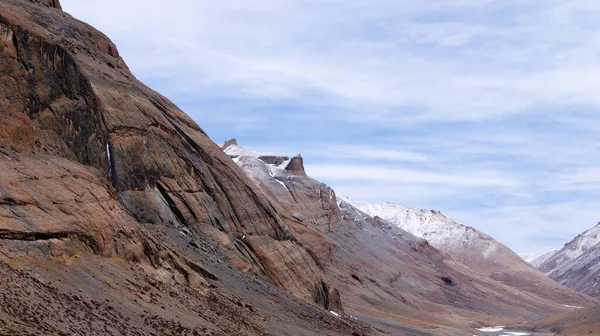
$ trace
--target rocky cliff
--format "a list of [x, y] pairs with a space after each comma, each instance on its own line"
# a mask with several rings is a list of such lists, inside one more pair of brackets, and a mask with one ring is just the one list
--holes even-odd
[[0, 243], [0, 334], [181, 335], [380, 335], [384, 332], [367, 324], [363, 320], [395, 334], [461, 335], [492, 322], [523, 321], [565, 310], [559, 302], [587, 306], [597, 301], [557, 288], [554, 300], [529, 294], [508, 285], [480, 277], [424, 241], [380, 219], [371, 217], [340, 201], [331, 188], [306, 176], [301, 156], [249, 155], [232, 140], [224, 150], [212, 142], [197, 124], [165, 98], [135, 79], [114, 45], [104, 34], [62, 12], [58, 0], [5, 0], [0, 3]]
[[[124, 334], [141, 326], [140, 317], [149, 319], [190, 333], [243, 334], [268, 333], [267, 329], [293, 328], [295, 322], [309, 333], [342, 333], [361, 328], [354, 322], [337, 321], [327, 310], [344, 313], [338, 292], [324, 274], [318, 260], [304, 247], [265, 196], [206, 135], [192, 120], [168, 100], [136, 80], [127, 67], [114, 44], [102, 33], [62, 12], [58, 1], [6, 0], [0, 4], [0, 258], [7, 267], [0, 272], [5, 277], [23, 277], [21, 288], [28, 293], [40, 291], [40, 299], [29, 302], [15, 288], [2, 294], [2, 320], [16, 328], [23, 324], [50, 333], [105, 333], [106, 328]], [[109, 305], [114, 313], [106, 323], [74, 326], [52, 317], [53, 306], [47, 306], [48, 314], [34, 318], [35, 306], [50, 298], [52, 293], [66, 297], [57, 304], [72, 310], [77, 303], [94, 307]], [[253, 313], [267, 300], [277, 312], [289, 304], [287, 324], [266, 323]], [[279, 289], [289, 291], [304, 301], [325, 310], [306, 308]], [[210, 303], [224, 310], [199, 313], [194, 309]], [[139, 333], [163, 333], [158, 325]], [[231, 324], [247, 323], [250, 328], [231, 328]], [[272, 294], [258, 297], [255, 292], [266, 290]], [[195, 328], [194, 318], [202, 320], [201, 327]], [[232, 265], [246, 274], [242, 276]]]

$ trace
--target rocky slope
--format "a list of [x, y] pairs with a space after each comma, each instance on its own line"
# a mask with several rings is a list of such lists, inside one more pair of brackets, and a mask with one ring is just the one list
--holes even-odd
[[58, 0], [5, 0], [0, 3], [0, 305], [0, 334], [18, 335], [382, 335], [384, 329], [395, 335], [467, 335], [473, 328], [494, 323], [525, 321], [565, 310], [562, 304], [589, 306], [597, 301], [556, 286], [550, 298], [477, 275], [424, 241], [380, 219], [368, 216], [346, 203], [339, 203], [332, 189], [307, 177], [300, 155], [291, 159], [275, 155], [228, 155], [215, 145], [195, 122], [165, 98], [134, 79], [114, 44], [102, 33], [62, 12]]
[[600, 287], [598, 283], [600, 280], [600, 223], [596, 226], [588, 230], [574, 238], [561, 249], [546, 260], [542, 260], [536, 268], [545, 273], [551, 278], [568, 287], [595, 297], [600, 297]]
[[534, 267], [539, 268], [539, 266], [543, 264], [555, 254], [560, 250], [551, 250], [537, 257], [530, 261], [528, 262]]
[[4, 290], [0, 293], [0, 332], [4, 334], [128, 334], [227, 335], [266, 334], [317, 335], [378, 334], [376, 330], [350, 319], [339, 318], [327, 311], [344, 312], [337, 290], [326, 277], [318, 259], [305, 248], [266, 197], [206, 135], [197, 124], [165, 98], [134, 79], [114, 44], [102, 33], [62, 12], [58, 0], [5, 0], [0, 3], [0, 278]]
[[354, 206], [372, 216], [377, 216], [417, 236], [427, 240], [431, 245], [448, 254], [460, 263], [465, 265], [473, 272], [527, 291], [543, 297], [551, 297], [551, 293], [556, 285], [516, 254], [505, 246], [484, 233], [469, 227], [457, 223], [437, 211], [404, 207], [390, 203], [376, 204], [370, 204], [351, 202]]
[[529, 323], [523, 326], [517, 327], [522, 330], [526, 330], [533, 333], [547, 331], [552, 333], [544, 335], [570, 336], [579, 336], [600, 335], [600, 307], [582, 309], [574, 307], [572, 311]]
[[[568, 309], [561, 303], [568, 302], [580, 302], [584, 305], [594, 305], [596, 302], [556, 284], [528, 265], [506, 248], [509, 260], [521, 263], [510, 269], [497, 269], [484, 263], [481, 258], [472, 262], [466, 258], [458, 259], [433, 247], [426, 241], [379, 217], [369, 216], [345, 200], [339, 200], [331, 188], [307, 176], [299, 156], [291, 159], [285, 155], [264, 154], [246, 150], [232, 140], [223, 145], [225, 153], [262, 189], [273, 206], [281, 213], [289, 213], [284, 219], [299, 238], [301, 243], [316, 255], [326, 274], [339, 290], [347, 312], [392, 331], [394, 323], [402, 322], [434, 329], [436, 334], [456, 334], [458, 329], [500, 323], [529, 320]], [[483, 254], [486, 246], [501, 248], [492, 239], [473, 230], [461, 229], [461, 232], [472, 231], [487, 240], [478, 253]], [[490, 258], [489, 263], [509, 262]], [[493, 250], [488, 255], [497, 257]], [[458, 234], [457, 239], [465, 238]]]

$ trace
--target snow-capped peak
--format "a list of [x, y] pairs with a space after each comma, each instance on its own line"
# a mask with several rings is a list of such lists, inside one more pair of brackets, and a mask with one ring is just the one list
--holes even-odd
[[459, 224], [435, 210], [430, 210], [407, 207], [388, 202], [376, 204], [370, 204], [354, 202], [346, 200], [355, 207], [371, 216], [377, 216], [385, 220], [418, 237], [425, 239], [433, 246], [443, 251], [450, 252], [455, 255], [464, 255], [474, 253], [474, 251], [478, 251], [484, 259], [492, 258], [503, 245], [495, 241], [490, 237], [470, 227]]
[[235, 144], [232, 144], [225, 148], [224, 151], [228, 156], [233, 157], [239, 157], [241, 156], [256, 157], [273, 155], [275, 154], [270, 154], [262, 153], [250, 150], [248, 150]]
[[577, 236], [560, 250], [536, 266], [543, 272], [551, 276], [556, 272], [561, 273], [562, 270], [570, 268], [572, 262], [584, 254], [589, 250], [600, 243], [600, 222], [599, 224]]
[[570, 259], [574, 259], [582, 255], [585, 251], [599, 243], [600, 243], [600, 224], [592, 228], [579, 235], [572, 241], [565, 246], [561, 251]]

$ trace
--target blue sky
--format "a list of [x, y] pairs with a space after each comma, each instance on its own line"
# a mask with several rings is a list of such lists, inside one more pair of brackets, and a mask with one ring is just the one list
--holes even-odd
[[600, 34], [600, 1], [452, 0], [274, 0], [252, 1], [159, 0], [93, 1], [61, 0], [64, 10], [105, 32], [116, 44], [135, 76], [172, 100], [197, 121], [216, 143], [235, 137], [245, 148], [291, 155], [302, 153], [308, 173], [354, 200], [370, 202], [389, 201], [404, 205], [438, 210], [457, 221], [486, 232], [518, 252], [542, 252], [559, 247], [600, 220]]

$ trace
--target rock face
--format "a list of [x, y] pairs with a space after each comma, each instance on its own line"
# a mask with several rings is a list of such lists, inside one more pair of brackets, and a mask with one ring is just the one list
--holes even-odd
[[221, 147], [223, 149], [224, 149], [232, 145], [237, 145], [237, 141], [234, 137], [234, 139], [231, 139], [225, 142]]
[[49, 7], [55, 8], [61, 10], [62, 10], [62, 8], [59, 0], [32, 0], [30, 1], [39, 2]]
[[295, 175], [302, 176], [306, 176], [306, 173], [304, 167], [303, 160], [300, 154], [296, 155], [298, 156], [293, 157], [286, 167], [285, 168], [287, 171]]
[[537, 268], [556, 281], [570, 288], [595, 297], [600, 298], [600, 286], [597, 285], [600, 278], [600, 223], [598, 225], [584, 232], [576, 237], [562, 248], [544, 260], [540, 260]]
[[[495, 269], [484, 264], [483, 258], [470, 262], [467, 256], [459, 260], [435, 248], [426, 241], [377, 216], [370, 216], [337, 196], [331, 188], [305, 175], [292, 174], [287, 168], [291, 165], [286, 161], [280, 164], [262, 161], [263, 154], [248, 150], [233, 144], [224, 150], [266, 195], [272, 205], [281, 213], [283, 218], [299, 240], [321, 264], [325, 274], [338, 289], [346, 311], [393, 333], [401, 329], [401, 323], [436, 326], [435, 335], [460, 334], [457, 330], [480, 322], [501, 324], [538, 318], [554, 312], [565, 311], [564, 302], [578, 302], [582, 305], [595, 305], [595, 300], [569, 290], [555, 283], [525, 263], [505, 247], [506, 254], [515, 258], [516, 266], [509, 269]], [[484, 253], [488, 245], [499, 248], [500, 244], [479, 232], [477, 237], [485, 238], [489, 243], [477, 247], [479, 255]], [[489, 264], [506, 262], [506, 259], [495, 261], [491, 249]], [[464, 236], [458, 235], [458, 243], [462, 245]], [[437, 212], [427, 212], [433, 216], [443, 216]]]
[[[2, 322], [13, 327], [0, 330], [12, 334], [30, 333], [103, 334], [109, 333], [178, 334], [293, 334], [297, 328], [309, 334], [372, 333], [357, 322], [342, 322], [323, 309], [344, 313], [338, 292], [325, 275], [319, 261], [302, 245], [270, 201], [197, 125], [168, 100], [134, 79], [113, 43], [101, 33], [61, 11], [58, 1], [7, 0], [0, 2], [0, 267], [0, 277], [21, 279], [21, 288], [0, 293]], [[115, 316], [95, 317], [105, 322], [73, 326], [76, 316], [53, 319], [54, 311], [72, 311], [79, 301], [99, 308], [105, 297]], [[260, 314], [276, 315], [285, 309], [287, 317], [277, 317], [267, 326]], [[55, 306], [45, 304], [51, 293], [66, 297]], [[46, 305], [48, 314], [32, 319], [35, 314], [37, 305]], [[22, 293], [39, 292], [39, 299], [27, 301]], [[211, 305], [225, 314], [202, 312]], [[309, 304], [294, 299], [280, 289], [287, 290]], [[152, 313], [143, 322], [144, 310]], [[26, 329], [34, 323], [42, 329]], [[170, 299], [159, 294], [172, 292]]]
[[[494, 322], [525, 320], [565, 309], [555, 301], [577, 305], [597, 304], [593, 299], [556, 288], [554, 301], [478, 276], [422, 240], [379, 219], [371, 217], [338, 200], [331, 188], [306, 176], [300, 156], [290, 160], [278, 155], [248, 155], [233, 143], [223, 152], [192, 120], [168, 100], [136, 80], [110, 40], [100, 32], [60, 11], [57, 1], [3, 0], [0, 4], [0, 218], [0, 334], [181, 335], [382, 335], [378, 330], [344, 314], [352, 314], [397, 334], [448, 335], [467, 334], [471, 327]], [[409, 327], [406, 322], [424, 327]]]

